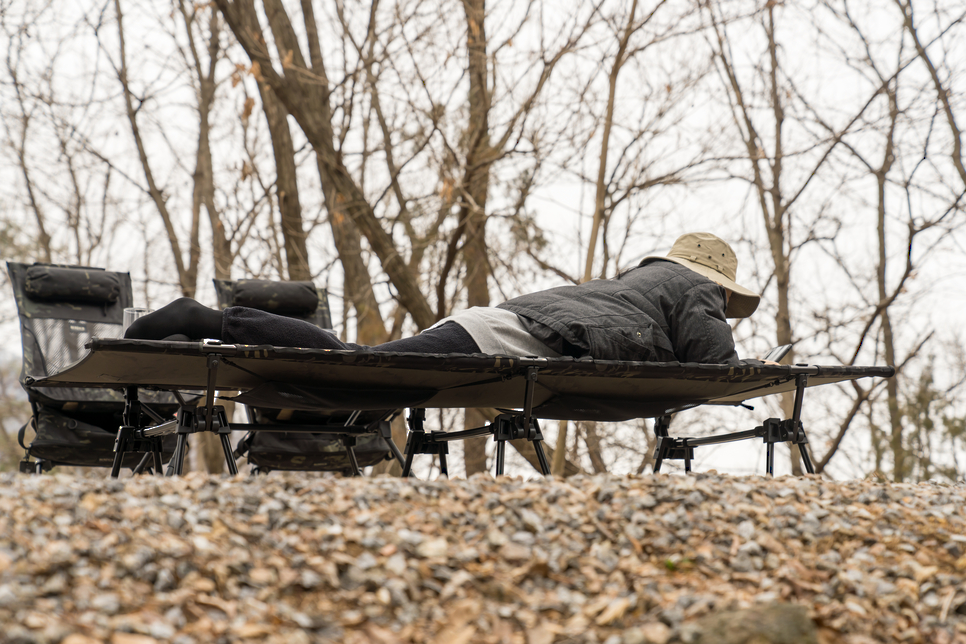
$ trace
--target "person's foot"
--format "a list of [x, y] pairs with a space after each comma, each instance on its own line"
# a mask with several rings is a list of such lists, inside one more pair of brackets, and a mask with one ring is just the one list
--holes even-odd
[[169, 340], [199, 340], [207, 338], [221, 339], [222, 331], [222, 312], [207, 307], [190, 298], [180, 298], [158, 310], [134, 321], [123, 336], [128, 339]]

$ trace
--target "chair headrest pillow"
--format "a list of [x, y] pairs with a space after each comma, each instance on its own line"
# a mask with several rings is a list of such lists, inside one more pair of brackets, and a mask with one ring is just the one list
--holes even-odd
[[24, 293], [32, 300], [48, 302], [78, 302], [104, 304], [113, 304], [118, 300], [121, 290], [121, 281], [115, 273], [95, 269], [77, 268], [65, 268], [50, 266], [32, 266], [26, 271]]
[[316, 286], [309, 281], [282, 282], [267, 280], [239, 280], [234, 283], [233, 294], [233, 304], [280, 314], [309, 314], [315, 312], [319, 305], [319, 298]]

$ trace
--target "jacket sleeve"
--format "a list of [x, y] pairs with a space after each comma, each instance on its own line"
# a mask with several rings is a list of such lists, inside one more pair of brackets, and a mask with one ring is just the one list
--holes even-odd
[[674, 352], [679, 361], [712, 364], [729, 364], [737, 366], [761, 365], [759, 360], [740, 360], [737, 355], [731, 328], [725, 317], [726, 302], [724, 288], [712, 282], [708, 282], [692, 286], [674, 305], [668, 319]]

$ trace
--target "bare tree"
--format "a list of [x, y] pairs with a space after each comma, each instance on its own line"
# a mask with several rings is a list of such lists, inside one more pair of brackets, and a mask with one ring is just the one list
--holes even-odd
[[[789, 104], [802, 96], [782, 60], [783, 50], [779, 35], [781, 17], [788, 9], [771, 2], [749, 17], [724, 17], [721, 3], [707, 2], [705, 6], [711, 25], [711, 37], [719, 72], [727, 92], [733, 120], [744, 148], [743, 157], [751, 173], [745, 179], [752, 189], [765, 231], [771, 266], [771, 281], [775, 287], [775, 327], [777, 345], [790, 344], [797, 341], [792, 329], [791, 293], [793, 260], [816, 235], [819, 219], [808, 220], [808, 189], [830, 164], [830, 159], [845, 135], [851, 131], [871, 103], [871, 98], [856, 111], [820, 135], [807, 131], [797, 113], [801, 105], [795, 104], [796, 118], [788, 119]], [[752, 25], [761, 30], [763, 45], [759, 59], [753, 61], [755, 77], [743, 78], [736, 60], [730, 30], [746, 29]], [[791, 393], [782, 396], [782, 409], [786, 417], [790, 416], [793, 400]], [[802, 473], [797, 446], [792, 444], [792, 471]], [[803, 128], [806, 141], [788, 150], [786, 140], [794, 134], [797, 141], [803, 138]], [[806, 104], [806, 109], [813, 112], [819, 108]], [[879, 86], [872, 90], [872, 97], [878, 96]], [[794, 362], [794, 352], [788, 360]]]
[[[606, 97], [601, 114], [593, 114], [591, 134], [599, 137], [595, 173], [580, 179], [593, 185], [593, 208], [580, 283], [619, 272], [623, 250], [631, 245], [631, 231], [638, 218], [653, 221], [662, 213], [633, 211], [632, 200], [661, 187], [683, 183], [708, 160], [706, 148], [680, 155], [656, 155], [650, 150], [665, 148], [662, 140], [682, 118], [682, 106], [694, 96], [696, 82], [703, 77], [707, 69], [696, 52], [689, 52], [692, 63], [674, 67], [672, 72], [650, 73], [644, 91], [637, 85], [633, 93], [640, 95], [644, 107], [637, 119], [617, 113], [618, 101], [625, 101], [633, 94], [619, 85], [623, 74], [625, 87], [629, 85], [627, 75], [637, 71], [635, 67], [652, 70], [659, 66], [647, 64], [670, 54], [676, 44], [690, 38], [699, 25], [691, 8], [676, 8], [664, 1], [645, 8], [633, 0], [628, 9], [621, 5], [601, 5], [599, 10], [606, 33], [599, 65], [607, 70]], [[578, 426], [585, 440], [589, 458], [595, 471], [605, 471], [604, 445], [595, 422], [581, 422]], [[619, 209], [626, 211], [624, 225], [618, 229], [616, 244], [608, 244], [610, 225]], [[561, 421], [557, 441], [558, 452], [563, 452], [568, 426]], [[593, 102], [588, 98], [587, 112], [595, 112]]]
[[[472, 306], [490, 303], [488, 276], [491, 270], [486, 241], [487, 203], [492, 165], [512, 152], [510, 148], [560, 59], [572, 48], [568, 39], [542, 59], [538, 75], [496, 135], [490, 122], [493, 94], [484, 2], [469, 0], [462, 5], [466, 38], [466, 122], [459, 132], [459, 141], [447, 141], [437, 124], [441, 117], [436, 106], [424, 111], [414, 99], [411, 122], [426, 124], [426, 132], [398, 143], [399, 131], [391, 128], [382, 98], [381, 79], [373, 70], [392, 66], [387, 54], [389, 43], [375, 40], [380, 34], [398, 38], [405, 48], [422, 44], [411, 42], [394, 21], [380, 31], [380, 3], [374, 3], [369, 7], [364, 36], [353, 37], [342, 5], [335, 6], [343, 28], [343, 40], [350, 43], [354, 54], [343, 85], [337, 88], [331, 80], [313, 5], [302, 2], [300, 30], [307, 37], [305, 51], [288, 11], [276, 0], [260, 3], [272, 37], [263, 32], [255, 3], [249, 0], [219, 0], [218, 5], [262, 80], [296, 120], [316, 154], [330, 224], [346, 280], [346, 293], [356, 310], [360, 342], [382, 341], [386, 335], [363, 254], [359, 232], [391, 284], [395, 298], [419, 329], [427, 327], [446, 314], [447, 303], [440, 299], [434, 312], [424, 291], [420, 262], [429, 237], [437, 239], [442, 221], [451, 213], [439, 210], [424, 234], [417, 233], [410, 208], [411, 199], [399, 180], [402, 169], [421, 155], [432, 135], [439, 135], [445, 155], [453, 155], [461, 172], [442, 201], [451, 203], [458, 221], [448, 239], [435, 293], [445, 299], [447, 278], [457, 266], [456, 255], [462, 256], [467, 303]], [[368, 135], [352, 136], [350, 127], [359, 103], [365, 103], [363, 126], [372, 121], [387, 179], [385, 192], [369, 196], [364, 180], [369, 172]], [[347, 163], [345, 148], [347, 141], [362, 143], [364, 165], [356, 172]], [[412, 59], [409, 73], [420, 79], [425, 60]], [[383, 212], [382, 194], [394, 195], [396, 210]], [[398, 221], [405, 234], [398, 242], [390, 230]], [[441, 106], [439, 97], [427, 96], [428, 105]], [[353, 91], [357, 76], [362, 82], [364, 93]], [[471, 412], [471, 423], [482, 421]], [[375, 333], [362, 333], [366, 327], [375, 329]], [[365, 324], [370, 314], [373, 326]]]
[[[935, 70], [932, 64], [920, 60], [926, 51], [908, 36], [909, 19], [904, 12], [895, 22], [893, 38], [884, 43], [867, 35], [871, 28], [848, 2], [825, 4], [833, 18], [848, 26], [864, 56], [847, 58], [876, 92], [869, 101], [864, 130], [843, 136], [841, 146], [874, 182], [874, 193], [858, 203], [874, 204], [874, 226], [877, 254], [871, 279], [832, 241], [821, 242], [844, 271], [859, 307], [831, 323], [851, 328], [848, 342], [836, 341], [848, 351], [841, 361], [853, 365], [875, 340], [876, 353], [897, 369], [897, 377], [873, 386], [852, 383], [853, 398], [816, 470], [824, 471], [863, 404], [875, 402], [874, 389], [885, 389], [886, 432], [880, 432], [877, 424], [870, 424], [875, 473], [886, 476], [886, 455], [891, 460], [893, 480], [902, 481], [924, 471], [921, 424], [916, 430], [909, 427], [901, 384], [909, 370], [922, 369], [923, 350], [934, 338], [934, 330], [922, 329], [902, 344], [895, 329], [896, 309], [913, 307], [929, 292], [926, 283], [914, 290], [910, 288], [918, 273], [927, 268], [929, 260], [941, 256], [943, 242], [961, 225], [963, 187], [954, 155], [944, 171], [940, 149], [948, 139], [957, 151], [955, 117], [939, 97], [930, 102], [927, 81], [916, 71], [920, 63]], [[948, 114], [949, 138], [938, 136], [932, 116], [937, 113]], [[850, 182], [845, 182], [842, 197], [862, 191]], [[835, 129], [816, 114], [816, 120], [830, 134]], [[924, 390], [921, 385], [913, 390], [918, 397]], [[837, 335], [829, 326], [822, 333]], [[855, 323], [862, 321], [857, 333]]]

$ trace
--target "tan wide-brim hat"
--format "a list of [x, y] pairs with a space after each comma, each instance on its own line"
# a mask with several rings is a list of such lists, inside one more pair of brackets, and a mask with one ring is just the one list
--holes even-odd
[[708, 233], [689, 233], [678, 238], [666, 257], [652, 256], [644, 258], [638, 265], [642, 266], [656, 260], [666, 260], [675, 262], [696, 272], [721, 285], [732, 292], [725, 313], [728, 318], [742, 318], [751, 316], [759, 305], [760, 295], [740, 285], [735, 281], [737, 274], [737, 257], [730, 246], [715, 235]]

